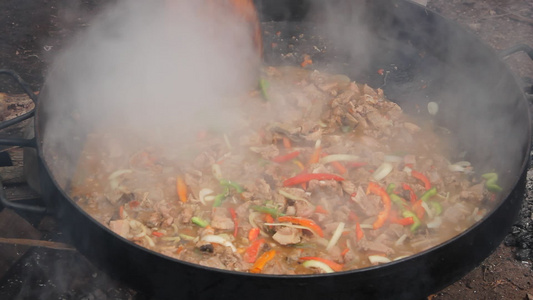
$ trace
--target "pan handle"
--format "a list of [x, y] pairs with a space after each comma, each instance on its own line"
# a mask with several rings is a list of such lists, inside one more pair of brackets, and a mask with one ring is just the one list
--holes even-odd
[[[511, 47], [503, 50], [499, 53], [500, 58], [504, 59], [504, 60], [508, 58], [509, 56], [518, 52], [523, 52], [527, 54], [530, 58], [532, 61], [533, 59], [533, 48], [528, 45], [524, 44], [518, 44], [516, 45]], [[525, 84], [526, 86], [524, 90], [525, 95], [529, 101], [533, 102], [533, 85], [528, 86], [531, 82]]]
[[[37, 213], [44, 213], [48, 211], [47, 207], [35, 205], [23, 204], [12, 202], [7, 199], [1, 177], [0, 179], [0, 203], [5, 207], [17, 210], [22, 210]], [[29, 85], [14, 71], [6, 69], [0, 69], [0, 75], [7, 75], [14, 79], [22, 89], [30, 98], [37, 105], [37, 97], [33, 92]], [[36, 138], [27, 139], [14, 137], [16, 138], [0, 138], [0, 145], [7, 146], [15, 146], [36, 148]], [[24, 114], [9, 120], [0, 123], [0, 129], [6, 128], [33, 117], [35, 113], [35, 107], [32, 110]]]

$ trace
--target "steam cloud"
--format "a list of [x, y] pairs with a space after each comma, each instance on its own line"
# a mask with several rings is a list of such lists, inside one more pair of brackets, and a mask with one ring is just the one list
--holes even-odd
[[[143, 140], [184, 140], [207, 126], [219, 127], [235, 126], [240, 115], [232, 96], [250, 90], [257, 81], [255, 71], [259, 60], [251, 42], [250, 28], [228, 8], [213, 1], [119, 1], [95, 19], [87, 30], [78, 35], [69, 47], [57, 57], [47, 82], [49, 96], [55, 100], [47, 110], [50, 119], [45, 138], [57, 142], [80, 134], [73, 132], [73, 127], [88, 128], [97, 124], [113, 122], [125, 128]], [[83, 117], [68, 121], [72, 109]], [[65, 147], [70, 143], [67, 139]]]

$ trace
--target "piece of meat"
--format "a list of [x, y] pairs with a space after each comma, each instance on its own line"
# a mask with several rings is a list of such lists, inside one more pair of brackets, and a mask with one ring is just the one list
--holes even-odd
[[300, 201], [295, 201], [294, 206], [296, 208], [296, 212], [295, 215], [299, 217], [309, 217], [313, 214], [315, 210], [315, 206], [308, 202]]
[[129, 221], [127, 220], [115, 220], [109, 222], [109, 227], [112, 231], [125, 238], [127, 238], [129, 234], [130, 228]]
[[188, 205], [183, 205], [181, 211], [180, 209], [179, 214], [177, 218], [179, 223], [189, 223], [191, 219], [193, 216], [194, 211], [192, 207]]
[[385, 253], [388, 255], [395, 253], [394, 249], [391, 248], [382, 243], [373, 241], [365, 240], [367, 239], [363, 239], [359, 242], [359, 246], [362, 250], [367, 251], [374, 251], [378, 252]]
[[226, 214], [228, 210], [224, 209], [217, 208], [213, 210], [211, 222], [211, 226], [216, 229], [227, 230], [233, 229], [235, 225], [232, 219]]
[[301, 240], [302, 232], [300, 229], [291, 227], [280, 227], [272, 237], [275, 241], [282, 245], [286, 245], [295, 244], [299, 243]]
[[464, 190], [460, 192], [460, 199], [465, 200], [471, 202], [480, 202], [483, 200], [484, 194], [484, 183], [480, 183], [470, 187], [466, 190]]
[[140, 222], [144, 224], [146, 226], [150, 228], [157, 227], [159, 227], [163, 220], [163, 216], [158, 212], [144, 211], [142, 211], [137, 214], [136, 219]]
[[271, 145], [255, 147], [250, 147], [250, 151], [260, 154], [263, 158], [267, 159], [270, 159], [274, 157], [279, 155], [279, 150], [277, 146], [273, 144], [269, 144]]
[[458, 223], [466, 218], [469, 213], [470, 213], [466, 205], [461, 202], [458, 202], [453, 205], [445, 210], [443, 215], [445, 219], [452, 223]]
[[203, 260], [200, 260], [198, 263], [199, 265], [220, 269], [226, 269], [226, 267], [223, 262], [222, 262], [218, 256], [212, 256], [208, 258]]
[[369, 217], [378, 215], [381, 209], [380, 206], [381, 201], [381, 197], [376, 195], [366, 195], [362, 187], [358, 187], [356, 195], [351, 197], [351, 200], [355, 202], [364, 214]]

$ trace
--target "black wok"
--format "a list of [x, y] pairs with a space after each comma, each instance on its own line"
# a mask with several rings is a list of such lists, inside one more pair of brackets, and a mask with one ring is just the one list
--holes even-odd
[[[504, 190], [501, 201], [491, 213], [473, 227], [443, 244], [408, 258], [388, 264], [357, 270], [324, 275], [278, 276], [229, 272], [178, 261], [135, 245], [111, 232], [78, 207], [68, 195], [68, 179], [77, 162], [65, 157], [75, 157], [82, 147], [83, 135], [65, 136], [75, 147], [64, 149], [45, 138], [49, 123], [58, 122], [67, 126], [75, 126], [76, 122], [66, 115], [64, 120], [51, 120], [49, 108], [53, 102], [66, 100], [49, 97], [45, 86], [40, 95], [35, 115], [36, 146], [39, 154], [39, 169], [42, 193], [48, 210], [53, 210], [80, 251], [103, 269], [134, 287], [162, 298], [243, 299], [317, 299], [364, 298], [416, 299], [437, 291], [457, 280], [475, 267], [498, 246], [517, 216], [523, 197], [531, 140], [529, 106], [520, 88], [504, 63], [489, 48], [457, 26], [425, 8], [407, 1], [369, 1], [358, 11], [350, 10], [351, 1], [337, 1], [346, 8], [334, 13], [348, 21], [353, 14], [360, 14], [369, 40], [363, 45], [353, 46], [361, 36], [351, 25], [333, 28], [344, 40], [331, 43], [324, 34], [325, 25], [319, 25], [327, 9], [311, 9], [306, 1], [265, 1], [257, 4], [264, 20], [266, 46], [274, 40], [281, 43], [276, 51], [266, 47], [265, 60], [270, 64], [297, 62], [298, 54], [312, 54], [315, 45], [328, 51], [313, 53], [314, 66], [346, 74], [358, 81], [383, 88], [388, 98], [400, 104], [407, 112], [420, 117], [427, 117], [426, 106], [429, 101], [439, 102], [440, 111], [433, 120], [437, 125], [447, 128], [457, 137], [457, 152], [467, 153], [465, 159], [471, 161], [479, 172], [493, 170], [499, 172]], [[282, 59], [280, 53], [286, 53], [290, 43], [296, 48], [293, 62], [290, 57]], [[286, 44], [271, 34], [280, 30]], [[386, 75], [376, 73], [382, 67]], [[65, 101], [65, 112], [70, 109]], [[374, 50], [364, 51], [367, 46]]]

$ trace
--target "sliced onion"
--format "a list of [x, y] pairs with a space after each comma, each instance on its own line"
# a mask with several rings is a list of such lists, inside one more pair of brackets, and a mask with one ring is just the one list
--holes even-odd
[[312, 204], [309, 201], [301, 197], [296, 196], [289, 193], [285, 191], [280, 189], [279, 191], [278, 189], [279, 194], [280, 194], [285, 197], [292, 200], [303, 201], [309, 204]]
[[131, 169], [122, 169], [115, 171], [108, 176], [109, 182], [110, 180], [110, 185], [113, 190], [117, 189], [119, 187], [119, 183], [118, 178], [123, 175], [125, 174], [129, 174], [133, 172]]
[[398, 156], [394, 155], [385, 155], [384, 157], [384, 161], [387, 162], [391, 162], [395, 163], [402, 162], [404, 160], [403, 157]]
[[387, 162], [384, 162], [376, 169], [372, 175], [372, 176], [376, 181], [380, 181], [381, 180], [391, 173], [392, 169], [393, 169], [393, 165]]
[[431, 229], [439, 228], [441, 226], [442, 222], [442, 218], [437, 216], [432, 221], [427, 223], [426, 226]]
[[252, 227], [256, 227], [259, 228], [259, 227], [255, 221], [254, 222], [255, 217], [259, 216], [261, 214], [258, 212], [252, 211], [254, 212], [250, 212], [248, 216], [249, 222], [252, 226]]
[[332, 236], [326, 248], [327, 251], [329, 251], [336, 245], [338, 241], [341, 236], [345, 226], [345, 224], [344, 222], [340, 222], [337, 227]]
[[373, 224], [365, 224], [361, 223], [360, 226], [361, 229], [373, 229]]
[[467, 173], [471, 172], [472, 166], [471, 168], [471, 163], [467, 161], [461, 161], [457, 162], [448, 166], [448, 169], [453, 172], [463, 172]]
[[215, 192], [214, 191], [210, 189], [206, 188], [204, 188], [199, 191], [199, 198], [200, 202], [204, 205], [206, 205], [205, 200], [210, 201], [214, 200], [214, 197], [209, 197], [209, 200], [206, 196], [211, 194]]
[[401, 255], [403, 256], [399, 256], [393, 259], [393, 261], [401, 260], [401, 259], [409, 257], [411, 255]]
[[322, 262], [315, 260], [306, 260], [302, 265], [307, 268], [315, 268], [320, 269], [326, 273], [333, 273], [334, 271], [333, 269], [326, 264]]
[[383, 256], [377, 255], [371, 255], [367, 257], [372, 264], [384, 263], [388, 263], [392, 261], [388, 258]]
[[434, 115], [436, 115], [438, 113], [439, 107], [437, 103], [435, 102], [428, 102], [427, 107], [429, 114]]
[[202, 236], [201, 240], [207, 242], [212, 243], [216, 243], [222, 245], [226, 247], [230, 247], [233, 252], [236, 252], [237, 250], [235, 246], [229, 241], [220, 236], [214, 235], [207, 235], [203, 237]]
[[360, 161], [360, 157], [356, 155], [344, 154], [331, 154], [333, 155], [328, 155], [322, 158], [321, 158], [320, 162], [324, 164], [325, 164], [337, 161], [341, 161], [356, 162]]
[[147, 235], [144, 236], [144, 237], [147, 241], [150, 247], [155, 247], [155, 244], [153, 240]]
[[433, 219], [434, 215], [431, 209], [428, 204], [424, 201], [421, 201], [421, 205], [424, 209], [428, 215], [429, 219]]
[[407, 238], [407, 234], [403, 234], [395, 243], [395, 244], [393, 245], [398, 246], [402, 245], [406, 238]]

